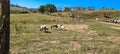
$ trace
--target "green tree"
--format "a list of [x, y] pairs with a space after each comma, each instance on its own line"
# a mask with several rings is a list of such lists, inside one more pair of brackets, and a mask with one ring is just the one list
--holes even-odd
[[50, 13], [57, 12], [56, 6], [52, 4], [48, 4], [44, 5], [41, 5], [38, 10], [40, 10], [38, 11], [42, 13], [42, 14], [46, 13]]
[[45, 10], [48, 14], [49, 13], [57, 12], [56, 6], [52, 4], [46, 4], [45, 6]]
[[70, 12], [71, 10], [71, 8], [69, 7], [65, 7], [64, 10], [64, 12]]
[[39, 10], [40, 13], [44, 14], [45, 10], [45, 6], [43, 5], [41, 5], [38, 10]]

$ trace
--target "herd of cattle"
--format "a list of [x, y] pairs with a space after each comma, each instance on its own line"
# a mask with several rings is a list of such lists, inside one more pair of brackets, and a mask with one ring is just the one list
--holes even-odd
[[[49, 28], [47, 25], [41, 25], [40, 30], [41, 31], [48, 32], [48, 28], [53, 29], [53, 28], [60, 29], [64, 29], [65, 31], [65, 27], [63, 25], [57, 24], [53, 24], [55, 25], [51, 25]], [[111, 19], [106, 22], [116, 23], [120, 23], [120, 20], [118, 19]], [[98, 18], [96, 18], [96, 21], [98, 21]], [[55, 21], [53, 20], [52, 20], [50, 21]]]
[[120, 20], [118, 19], [110, 19], [109, 22], [116, 23], [120, 23]]
[[47, 33], [48, 32], [48, 28], [54, 29], [52, 28], [60, 29], [64, 29], [66, 28], [62, 25], [58, 24], [53, 24], [55, 25], [51, 25], [49, 28], [47, 25], [41, 25], [40, 30], [41, 31], [43, 31]]

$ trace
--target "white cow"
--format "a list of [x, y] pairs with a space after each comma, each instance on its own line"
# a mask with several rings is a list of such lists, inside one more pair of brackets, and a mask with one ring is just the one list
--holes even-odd
[[46, 31], [48, 31], [48, 27], [45, 25], [41, 25], [40, 31], [48, 32]]

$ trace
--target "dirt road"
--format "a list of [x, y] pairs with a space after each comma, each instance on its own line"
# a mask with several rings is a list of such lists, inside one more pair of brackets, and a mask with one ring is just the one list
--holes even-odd
[[112, 25], [111, 28], [120, 30], [120, 24], [111, 23], [105, 22], [98, 22], [100, 23]]

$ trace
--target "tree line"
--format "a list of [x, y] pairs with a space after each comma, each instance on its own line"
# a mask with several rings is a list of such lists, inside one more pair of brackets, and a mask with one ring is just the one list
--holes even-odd
[[[95, 9], [95, 7], [91, 6], [90, 6], [86, 8], [81, 6], [69, 7], [64, 7], [63, 11], [62, 9], [57, 10], [56, 6], [53, 4], [44, 4], [46, 5], [41, 5], [38, 9], [39, 12], [43, 14], [46, 13], [50, 13], [62, 11], [60, 12], [64, 11], [62, 12], [69, 12], [79, 10], [89, 10], [94, 11]], [[102, 7], [103, 8], [99, 8], [99, 10], [114, 10], [114, 8], [110, 7], [112, 8], [108, 8]]]
[[[36, 12], [42, 13], [43, 15], [44, 13], [54, 13], [54, 12], [72, 12], [72, 11], [77, 11], [77, 10], [91, 10], [91, 11], [94, 11], [95, 10], [95, 7], [92, 6], [90, 6], [86, 8], [86, 7], [82, 7], [82, 6], [74, 6], [74, 7], [64, 7], [64, 8], [60, 7], [58, 9], [54, 4], [45, 4], [45, 5], [40, 5], [38, 8], [38, 9], [33, 9], [33, 8], [26, 8], [26, 7], [23, 7], [16, 4], [15, 6], [14, 4], [10, 4], [10, 6], [12, 6], [12, 7], [24, 8], [24, 9], [28, 10], [28, 11], [23, 11], [23, 12], [20, 12], [19, 10], [11, 10], [11, 13], [14, 13], [15, 12], [16, 13], [16, 12], [19, 13], [20, 12], [20, 13], [29, 13], [29, 12], [36, 13]], [[105, 8], [105, 7], [99, 8], [99, 10], [116, 10], [114, 8], [111, 7], [111, 8]], [[29, 12], [28, 12], [29, 11]]]

